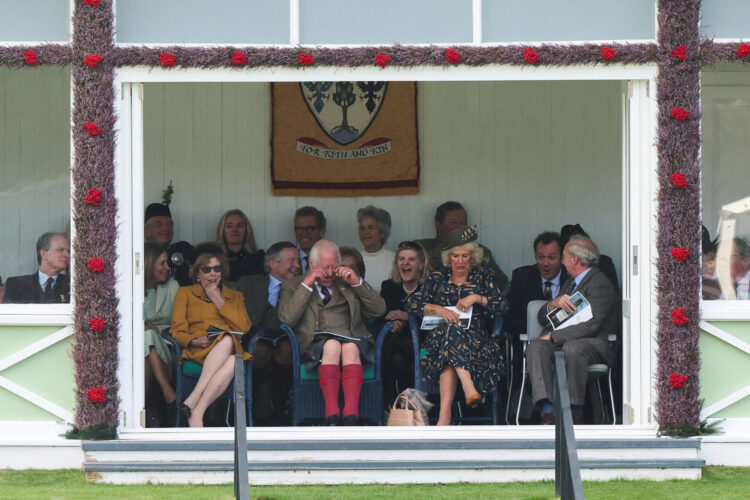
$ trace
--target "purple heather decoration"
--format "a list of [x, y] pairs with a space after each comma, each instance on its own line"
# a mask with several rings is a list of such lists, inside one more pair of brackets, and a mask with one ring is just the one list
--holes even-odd
[[[75, 268], [74, 285], [76, 296], [74, 315], [75, 341], [73, 356], [76, 367], [76, 403], [75, 422], [78, 438], [103, 437], [115, 438], [118, 421], [119, 387], [117, 376], [119, 317], [117, 312], [118, 302], [114, 286], [116, 282], [113, 265], [107, 265], [99, 272], [92, 272], [84, 263], [100, 257], [104, 262], [115, 262], [117, 256], [115, 246], [117, 230], [115, 220], [117, 209], [114, 187], [115, 116], [113, 111], [114, 93], [114, 70], [110, 55], [113, 49], [113, 15], [111, 2], [105, 0], [96, 9], [83, 5], [83, 0], [76, 0], [72, 51], [74, 56], [72, 70], [74, 97], [72, 130], [75, 154], [73, 170], [74, 195], [72, 200], [76, 234], [73, 244], [78, 264]], [[86, 393], [92, 388], [100, 386], [110, 396], [94, 405]], [[95, 208], [84, 201], [91, 188], [99, 189], [104, 202]], [[102, 55], [95, 71], [84, 63], [84, 59], [90, 54]], [[96, 317], [106, 320], [100, 332], [92, 335], [90, 319]], [[102, 132], [92, 137], [85, 129], [84, 123], [95, 123]]]
[[[74, 289], [76, 296], [74, 313], [76, 384], [75, 438], [110, 438], [116, 435], [119, 399], [117, 378], [119, 318], [113, 265], [107, 265], [101, 272], [93, 273], [84, 264], [95, 256], [113, 264], [116, 260], [116, 201], [114, 190], [114, 68], [129, 66], [161, 67], [160, 54], [167, 53], [175, 55], [175, 68], [229, 69], [242, 70], [265, 67], [287, 67], [301, 70], [298, 59], [301, 51], [309, 52], [317, 66], [342, 67], [371, 67], [379, 53], [388, 54], [388, 65], [399, 67], [435, 66], [449, 68], [445, 46], [401, 46], [323, 48], [223, 47], [115, 47], [113, 41], [113, 0], [75, 0], [73, 43], [0, 47], [0, 66], [16, 69], [49, 65], [62, 66], [72, 64], [74, 98], [72, 127], [75, 157], [73, 171], [73, 216], [76, 224]], [[750, 63], [740, 43], [719, 43], [699, 38], [698, 24], [701, 0], [658, 0], [658, 43], [558, 45], [452, 46], [461, 55], [461, 66], [527, 65], [524, 55], [526, 48], [537, 51], [540, 66], [658, 63], [658, 170], [660, 187], [658, 197], [658, 333], [657, 417], [663, 434], [696, 433], [700, 424], [698, 327], [700, 290], [699, 252], [680, 252], [680, 260], [672, 256], [672, 249], [700, 248], [699, 146], [700, 142], [700, 64]], [[91, 53], [102, 56], [94, 71], [84, 64], [84, 58]], [[683, 122], [670, 117], [671, 111], [678, 106], [690, 113]], [[94, 123], [102, 132], [93, 137], [84, 130], [84, 123]], [[101, 318], [102, 331], [92, 335], [90, 318]], [[235, 50], [240, 52], [248, 59], [242, 67], [236, 65]], [[33, 66], [27, 63], [25, 53], [33, 50]], [[673, 323], [673, 311], [679, 310], [678, 324]], [[90, 399], [92, 389], [97, 391], [96, 404]], [[675, 375], [683, 385], [675, 389]], [[604, 54], [617, 56], [611, 63]], [[677, 47], [679, 57], [672, 57]]]
[[[658, 195], [657, 276], [657, 299], [659, 307], [657, 332], [658, 360], [656, 383], [657, 394], [656, 415], [662, 433], [672, 435], [698, 432], [700, 425], [699, 371], [700, 367], [699, 330], [700, 270], [699, 255], [688, 255], [685, 262], [676, 262], [671, 253], [673, 247], [700, 248], [701, 225], [699, 179], [700, 171], [699, 150], [701, 139], [699, 124], [700, 114], [700, 77], [701, 61], [697, 56], [700, 52], [699, 24], [700, 0], [658, 0], [659, 35], [657, 95], [658, 103], [658, 167], [659, 191]], [[685, 373], [689, 378], [678, 392], [669, 383], [670, 373]], [[673, 189], [671, 175], [678, 172], [683, 173], [687, 181], [686, 189]], [[685, 45], [687, 57], [682, 61], [672, 57], [672, 50], [679, 45]], [[671, 118], [674, 108], [682, 108], [689, 112], [689, 118], [682, 121]], [[674, 321], [674, 311], [679, 311], [678, 321]]]

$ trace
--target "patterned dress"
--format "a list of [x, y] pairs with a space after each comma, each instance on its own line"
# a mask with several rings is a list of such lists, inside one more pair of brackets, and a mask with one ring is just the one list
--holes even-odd
[[434, 304], [442, 306], [455, 306], [459, 299], [475, 293], [485, 296], [488, 301], [487, 307], [482, 307], [478, 303], [473, 305], [471, 325], [467, 330], [455, 324], [443, 325], [425, 333], [423, 347], [427, 349], [427, 354], [421, 361], [426, 377], [437, 382], [441, 373], [450, 366], [463, 368], [468, 370], [479, 393], [485, 395], [492, 391], [500, 377], [503, 357], [498, 341], [491, 336], [492, 323], [495, 317], [506, 312], [508, 308], [507, 301], [498, 288], [491, 270], [475, 265], [470, 271], [466, 283], [460, 286], [450, 282], [451, 269], [444, 269], [431, 274], [421, 289], [413, 294], [407, 304], [407, 312], [422, 315], [425, 304]]

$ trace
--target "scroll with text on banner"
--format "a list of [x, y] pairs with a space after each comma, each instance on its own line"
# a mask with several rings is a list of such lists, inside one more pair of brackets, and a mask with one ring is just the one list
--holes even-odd
[[273, 193], [277, 195], [302, 196], [352, 196], [414, 194], [419, 192], [419, 157], [416, 106], [416, 82], [302, 82], [298, 83], [272, 83], [272, 152], [271, 169]]

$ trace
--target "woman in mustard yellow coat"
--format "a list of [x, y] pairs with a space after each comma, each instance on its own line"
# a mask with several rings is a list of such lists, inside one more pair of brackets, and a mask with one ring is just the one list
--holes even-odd
[[171, 327], [171, 334], [183, 348], [180, 364], [189, 360], [204, 366], [194, 391], [184, 401], [180, 408], [191, 427], [202, 427], [204, 414], [208, 406], [226, 390], [234, 375], [233, 354], [238, 353], [243, 354], [245, 361], [252, 356], [244, 351], [240, 342], [240, 336], [226, 333], [211, 338], [206, 334], [209, 326], [232, 331], [246, 333], [250, 330], [251, 322], [247, 314], [243, 294], [221, 286], [222, 275], [228, 275], [228, 267], [224, 254], [207, 248], [196, 259], [190, 270], [190, 277], [194, 281], [193, 285], [180, 288], [175, 298]]

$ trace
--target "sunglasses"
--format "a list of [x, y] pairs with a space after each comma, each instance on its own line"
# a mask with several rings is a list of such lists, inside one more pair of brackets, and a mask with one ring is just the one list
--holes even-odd
[[217, 273], [221, 273], [222, 271], [222, 267], [221, 265], [218, 265], [214, 266], [202, 266], [198, 269], [205, 274], [207, 274], [213, 271]]

